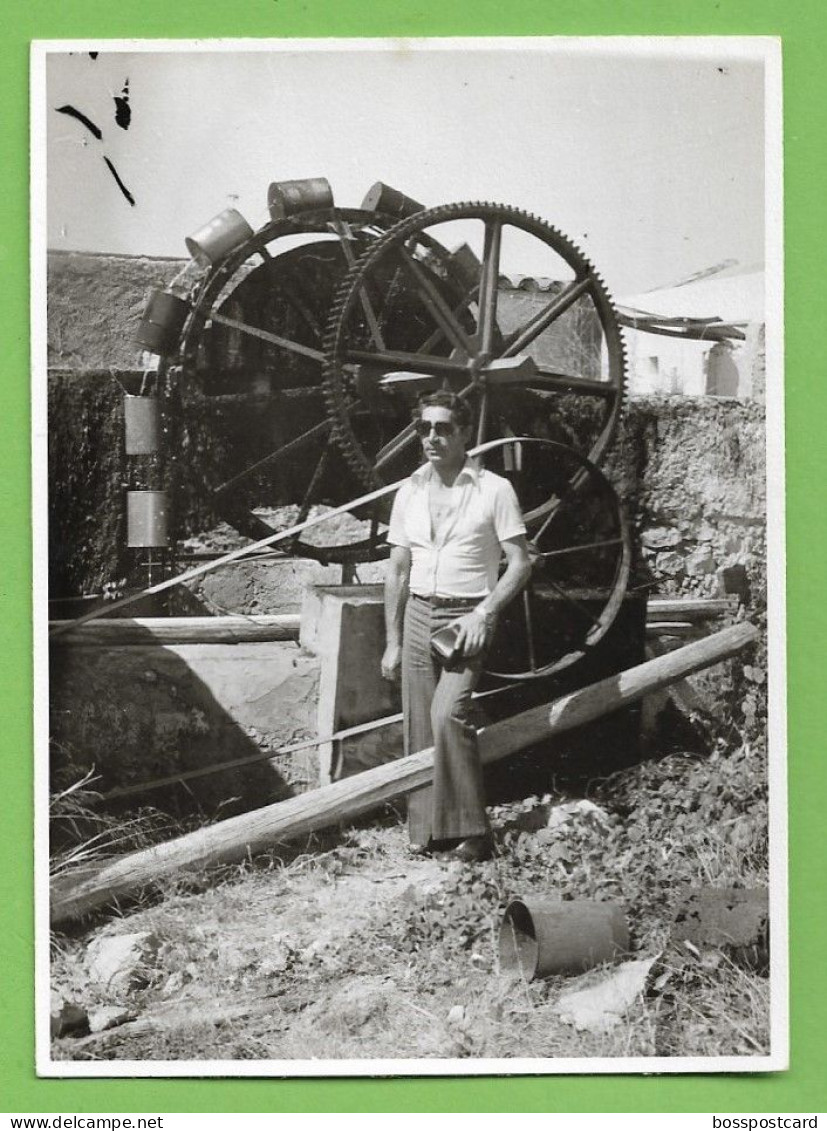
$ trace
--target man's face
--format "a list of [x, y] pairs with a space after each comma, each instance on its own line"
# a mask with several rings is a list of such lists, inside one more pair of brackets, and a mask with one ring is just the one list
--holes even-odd
[[[422, 443], [426, 459], [435, 467], [459, 468], [463, 465], [466, 455], [466, 446], [470, 434], [469, 429], [459, 427], [450, 409], [439, 406], [427, 406], [422, 411], [421, 417]], [[429, 426], [425, 435], [425, 425]]]

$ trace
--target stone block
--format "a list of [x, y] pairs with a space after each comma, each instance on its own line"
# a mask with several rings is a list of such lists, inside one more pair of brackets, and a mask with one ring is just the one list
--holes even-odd
[[711, 574], [715, 571], [716, 563], [713, 555], [708, 546], [700, 546], [688, 554], [685, 561], [686, 572], [691, 576], [703, 576]]
[[157, 953], [159, 943], [157, 937], [151, 932], [145, 931], [119, 935], [102, 934], [93, 939], [86, 950], [86, 964], [90, 980], [116, 994], [125, 993], [148, 982], [148, 972]]
[[[399, 713], [401, 707], [399, 689], [381, 677], [381, 658], [384, 647], [384, 603], [382, 586], [321, 586], [308, 590], [303, 608], [300, 640], [303, 647], [318, 656], [320, 662], [317, 731], [321, 739], [336, 732]], [[336, 742], [321, 742], [318, 749], [320, 780], [323, 785], [398, 757], [402, 754], [402, 728], [398, 724]]]
[[719, 888], [705, 887], [685, 891], [675, 912], [671, 930], [671, 941], [675, 943], [688, 942], [698, 949], [711, 948], [725, 951], [738, 963], [763, 972], [768, 964], [769, 942], [769, 913], [767, 888]]

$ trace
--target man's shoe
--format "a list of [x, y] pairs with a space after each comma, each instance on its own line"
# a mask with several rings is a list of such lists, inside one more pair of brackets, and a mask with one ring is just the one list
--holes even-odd
[[468, 863], [474, 863], [486, 861], [494, 855], [494, 843], [490, 833], [469, 837], [462, 841], [448, 854], [449, 858]]
[[408, 846], [408, 851], [409, 855], [417, 858], [431, 855], [432, 851], [430, 844], [426, 844], [411, 842]]

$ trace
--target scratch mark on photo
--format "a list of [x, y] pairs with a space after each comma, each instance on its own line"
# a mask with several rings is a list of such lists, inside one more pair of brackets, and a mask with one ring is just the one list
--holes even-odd
[[68, 103], [67, 105], [57, 108], [56, 112], [69, 116], [75, 119], [85, 126], [99, 141], [102, 137], [102, 131], [84, 114]]
[[136, 202], [134, 198], [121, 179], [109, 158], [104, 155], [104, 160], [123, 194], [130, 204], [130, 205], [134, 206]]
[[128, 130], [131, 122], [131, 109], [129, 101], [129, 79], [127, 78], [125, 82], [120, 96], [114, 96], [115, 108], [115, 123], [124, 130]]

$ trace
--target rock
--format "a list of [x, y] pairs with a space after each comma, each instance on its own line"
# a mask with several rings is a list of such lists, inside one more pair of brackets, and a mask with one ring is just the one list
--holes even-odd
[[164, 997], [169, 997], [179, 992], [183, 987], [185, 979], [182, 971], [179, 970], [172, 973], [163, 986], [160, 993]]
[[716, 563], [711, 551], [708, 546], [700, 546], [687, 555], [685, 562], [685, 566], [687, 573], [691, 576], [704, 576], [714, 573], [716, 567]]
[[654, 957], [627, 962], [595, 984], [586, 989], [569, 991], [562, 994], [553, 1009], [565, 1023], [573, 1024], [577, 1030], [604, 1031], [618, 1024], [631, 1006], [637, 1001], [644, 991], [648, 974], [657, 959]]
[[662, 550], [674, 548], [682, 542], [683, 536], [680, 531], [672, 527], [655, 527], [642, 533], [641, 542], [644, 547], [655, 550]]
[[90, 979], [113, 992], [120, 993], [145, 985], [148, 980], [148, 969], [157, 953], [159, 942], [153, 932], [145, 931], [121, 935], [101, 935], [91, 941], [86, 952], [86, 963]]
[[58, 995], [53, 995], [50, 1014], [50, 1031], [53, 1038], [61, 1037], [74, 1033], [85, 1032], [89, 1026], [89, 1020], [86, 1010], [75, 1003], [64, 999]]
[[547, 826], [547, 830], [554, 830], [572, 822], [587, 824], [602, 831], [606, 831], [610, 824], [610, 817], [603, 809], [586, 799], [580, 801], [565, 803], [553, 807], [549, 815]]
[[658, 553], [655, 562], [655, 568], [658, 573], [670, 576], [675, 576], [685, 574], [685, 562], [683, 556], [674, 552], [666, 552], [664, 553]]
[[465, 1018], [465, 1008], [461, 1005], [453, 1005], [449, 1011], [447, 1020], [449, 1025], [461, 1025]]
[[673, 942], [689, 944], [701, 951], [705, 948], [724, 951], [732, 960], [740, 965], [762, 972], [768, 968], [769, 956], [769, 914], [767, 888], [738, 889], [734, 888], [700, 888], [686, 890], [675, 912], [670, 937]]
[[90, 1010], [88, 1020], [90, 1033], [95, 1033], [113, 1028], [133, 1019], [133, 1013], [118, 1006], [101, 1006]]

